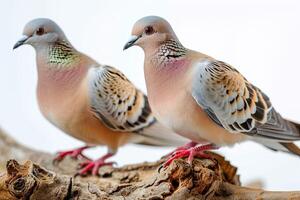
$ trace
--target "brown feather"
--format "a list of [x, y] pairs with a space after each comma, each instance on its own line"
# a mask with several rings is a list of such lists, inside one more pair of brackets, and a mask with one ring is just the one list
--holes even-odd
[[298, 156], [300, 156], [300, 148], [296, 145], [293, 143], [279, 143], [282, 145], [292, 153]]

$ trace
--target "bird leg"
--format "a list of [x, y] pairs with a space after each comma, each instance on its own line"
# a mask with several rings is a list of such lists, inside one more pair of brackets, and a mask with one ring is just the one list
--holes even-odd
[[172, 161], [176, 159], [188, 157], [188, 163], [190, 163], [191, 164], [195, 156], [196, 157], [203, 158], [212, 159], [210, 155], [206, 154], [205, 151], [208, 150], [218, 149], [219, 148], [215, 145], [210, 143], [206, 144], [202, 144], [185, 149], [182, 149], [175, 152], [172, 155], [163, 165], [163, 167], [165, 167], [169, 166], [172, 162]]
[[174, 155], [177, 151], [189, 149], [189, 148], [194, 147], [199, 143], [192, 141], [182, 146], [178, 147], [177, 148], [161, 158], [168, 158], [172, 156], [173, 156], [173, 153]]
[[98, 159], [94, 161], [90, 160], [79, 164], [82, 169], [74, 176], [79, 175], [85, 175], [90, 172], [91, 172], [92, 175], [98, 175], [99, 168], [106, 165], [112, 166], [112, 165], [117, 163], [113, 162], [105, 162], [105, 160], [113, 156], [116, 153], [110, 153], [110, 152], [106, 154]]
[[70, 155], [72, 158], [77, 159], [80, 157], [84, 158], [88, 160], [90, 160], [89, 158], [82, 154], [83, 151], [88, 148], [90, 148], [93, 146], [89, 146], [87, 145], [85, 146], [71, 150], [66, 151], [62, 151], [58, 152], [56, 157], [55, 157], [53, 161], [56, 162], [58, 162], [62, 160], [67, 156]]

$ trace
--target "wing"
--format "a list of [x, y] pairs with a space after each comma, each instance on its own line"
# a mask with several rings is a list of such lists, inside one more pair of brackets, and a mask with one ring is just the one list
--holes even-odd
[[269, 98], [259, 89], [246, 80], [237, 70], [223, 62], [217, 61], [203, 61], [196, 66], [196, 73], [193, 82], [192, 91], [192, 95], [197, 102], [214, 122], [215, 122], [232, 133], [244, 133], [253, 136], [258, 136], [270, 139], [286, 141], [299, 140], [300, 138], [299, 130], [291, 123], [280, 116], [272, 106]]
[[108, 127], [116, 131], [129, 132], [139, 132], [156, 121], [151, 112], [147, 98], [143, 93], [139, 90], [119, 71], [114, 68], [107, 66], [99, 66], [98, 68], [92, 68], [89, 72], [89, 87], [90, 107], [95, 116], [99, 119]]

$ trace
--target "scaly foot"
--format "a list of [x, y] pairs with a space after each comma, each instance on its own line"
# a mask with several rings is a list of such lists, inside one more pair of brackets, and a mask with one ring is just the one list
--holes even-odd
[[65, 157], [70, 155], [72, 158], [76, 159], [80, 158], [78, 157], [84, 158], [88, 160], [90, 160], [89, 158], [82, 154], [82, 152], [86, 149], [92, 147], [90, 146], [83, 146], [85, 147], [78, 148], [73, 150], [65, 151], [58, 152], [56, 157], [54, 158], [53, 162], [55, 163], [59, 162], [65, 158]]
[[171, 157], [163, 164], [163, 167], [167, 167], [168, 166], [176, 159], [188, 157], [188, 163], [190, 163], [191, 164], [194, 158], [195, 157], [206, 158], [211, 159], [211, 156], [205, 153], [206, 150], [210, 150], [217, 149], [219, 148], [213, 144], [209, 143], [210, 144], [202, 144], [197, 146], [189, 147], [191, 148], [179, 150], [173, 153]]
[[184, 145], [177, 148], [171, 152], [161, 158], [168, 158], [172, 156], [177, 152], [181, 150], [185, 150], [191, 148], [191, 147], [195, 147], [198, 143], [193, 141], [190, 142]]
[[112, 153], [107, 153], [102, 157], [94, 161], [88, 161], [81, 163], [80, 164], [80, 168], [82, 168], [75, 176], [79, 175], [83, 176], [84, 175], [88, 175], [86, 174], [91, 173], [93, 175], [98, 175], [99, 168], [106, 165], [112, 166], [112, 165], [117, 163], [113, 162], [106, 162], [104, 161], [115, 154]]

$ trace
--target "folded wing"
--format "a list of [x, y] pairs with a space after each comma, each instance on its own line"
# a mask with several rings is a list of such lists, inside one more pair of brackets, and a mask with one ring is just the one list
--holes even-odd
[[259, 89], [246, 80], [237, 70], [223, 62], [219, 61], [202, 61], [196, 67], [196, 72], [193, 82], [192, 95], [197, 102], [216, 123], [233, 133], [238, 132], [253, 136], [256, 136], [279, 141], [291, 141], [300, 139], [299, 129], [291, 122], [282, 118], [280, 114], [276, 112], [271, 103], [269, 98]]
[[137, 143], [160, 146], [175, 146], [182, 145], [187, 142], [187, 140], [165, 127], [156, 120], [151, 111], [148, 101], [147, 96], [133, 85], [126, 77], [126, 76], [116, 69], [109, 66], [98, 66], [100, 67], [92, 68], [89, 72], [89, 95], [91, 112], [109, 128], [116, 131], [123, 132], [128, 132], [135, 133], [143, 138]]

